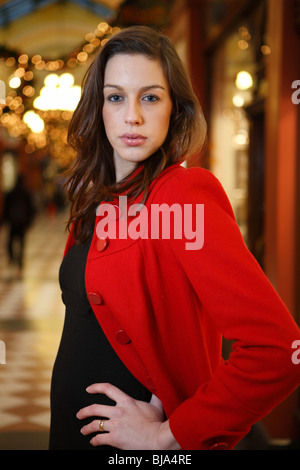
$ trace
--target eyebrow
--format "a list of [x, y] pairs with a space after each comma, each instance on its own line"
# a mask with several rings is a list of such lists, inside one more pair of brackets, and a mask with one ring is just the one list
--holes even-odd
[[[161, 89], [165, 91], [165, 89], [162, 85], [156, 84], [147, 86], [141, 88], [140, 91], [145, 91], [153, 89], [157, 89], [157, 88]], [[115, 88], [121, 91], [124, 89], [121, 86], [113, 84], [106, 84], [105, 83], [104, 88]]]

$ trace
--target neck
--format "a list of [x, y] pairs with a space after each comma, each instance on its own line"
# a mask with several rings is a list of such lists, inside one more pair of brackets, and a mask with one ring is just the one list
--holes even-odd
[[114, 156], [114, 162], [116, 178], [116, 182], [122, 181], [128, 175], [138, 166], [135, 162], [131, 162], [124, 160], [119, 157], [115, 155]]

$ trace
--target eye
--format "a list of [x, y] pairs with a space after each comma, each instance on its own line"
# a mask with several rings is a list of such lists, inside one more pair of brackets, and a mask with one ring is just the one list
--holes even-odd
[[120, 95], [116, 94], [112, 94], [107, 97], [107, 100], [111, 102], [117, 103], [123, 100], [123, 97]]
[[142, 101], [151, 102], [151, 103], [154, 102], [159, 101], [160, 99], [159, 97], [153, 94], [147, 94], [149, 95], [145, 95], [142, 99], [144, 100]]

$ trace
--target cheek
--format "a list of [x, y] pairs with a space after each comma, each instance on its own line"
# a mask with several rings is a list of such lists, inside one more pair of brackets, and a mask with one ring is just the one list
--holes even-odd
[[112, 104], [105, 100], [103, 105], [102, 112], [103, 119], [106, 119], [106, 121], [112, 119], [116, 111], [116, 107], [112, 105]]
[[171, 117], [171, 113], [167, 113], [163, 115], [159, 121], [157, 120], [156, 121], [156, 130], [158, 134], [159, 134], [165, 139], [168, 133], [169, 129], [170, 121]]
[[105, 105], [104, 104], [102, 111], [102, 116], [104, 127], [107, 133], [107, 129], [109, 126], [109, 114]]
[[102, 119], [105, 133], [108, 141], [113, 148], [115, 147], [114, 131], [116, 130], [116, 126], [115, 126], [113, 121], [112, 120], [111, 114], [108, 110], [103, 107], [102, 114]]

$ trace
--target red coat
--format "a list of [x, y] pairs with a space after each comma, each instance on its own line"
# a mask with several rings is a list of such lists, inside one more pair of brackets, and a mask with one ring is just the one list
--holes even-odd
[[[112, 238], [100, 243], [95, 229], [86, 267], [86, 290], [94, 312], [112, 346], [133, 375], [161, 400], [173, 434], [183, 449], [199, 449], [232, 448], [249, 431], [250, 427], [284, 398], [300, 383], [300, 365], [293, 364], [291, 345], [300, 335], [298, 327], [259, 266], [245, 246], [227, 198], [220, 184], [210, 172], [199, 168], [187, 169], [175, 164], [153, 182], [146, 206], [149, 217], [149, 232], [151, 234], [150, 205], [167, 203], [169, 207], [176, 203], [185, 208], [185, 204], [204, 204], [204, 246], [199, 250], [186, 250], [186, 239], [172, 237], [168, 239], [154, 238], [126, 239]], [[221, 335], [234, 342], [233, 351], [228, 361], [221, 360]], [[66, 252], [74, 242], [71, 234], [66, 245]], [[130, 218], [129, 224], [136, 219]]]

